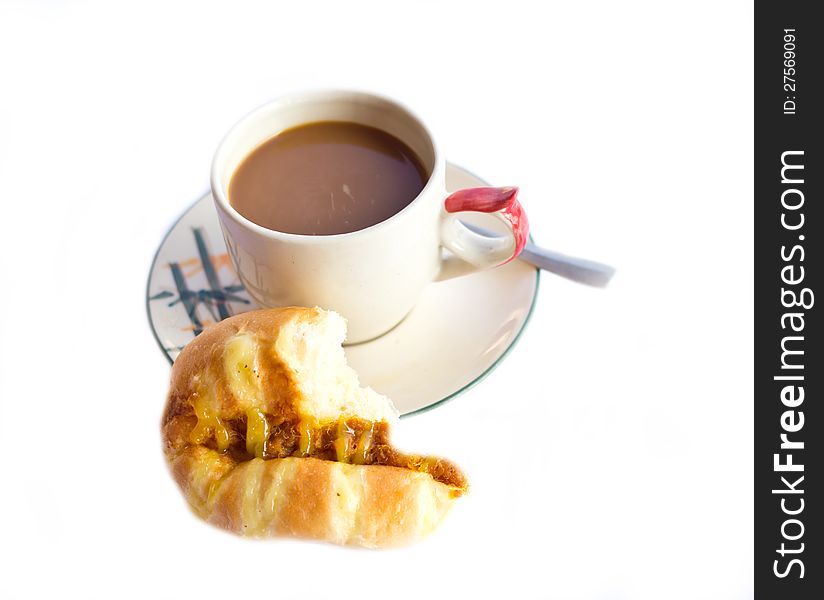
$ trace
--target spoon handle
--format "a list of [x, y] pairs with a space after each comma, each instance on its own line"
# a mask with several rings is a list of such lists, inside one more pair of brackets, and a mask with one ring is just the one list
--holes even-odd
[[[595, 287], [605, 287], [614, 275], [615, 269], [608, 265], [585, 259], [565, 255], [548, 249], [542, 248], [528, 241], [518, 258], [537, 267], [576, 282]], [[475, 225], [463, 222], [466, 227], [476, 233], [492, 237], [500, 237], [500, 234]]]

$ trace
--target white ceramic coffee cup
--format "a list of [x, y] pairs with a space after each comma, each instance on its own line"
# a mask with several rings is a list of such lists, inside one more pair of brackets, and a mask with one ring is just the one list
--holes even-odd
[[[526, 242], [529, 224], [517, 199], [517, 188], [475, 188], [448, 194], [445, 188], [445, 161], [427, 127], [407, 108], [389, 99], [367, 93], [348, 91], [318, 91], [282, 97], [257, 109], [238, 122], [219, 144], [211, 168], [211, 188], [229, 254], [242, 284], [257, 303], [269, 307], [294, 305], [317, 306], [337, 311], [348, 320], [347, 343], [357, 343], [377, 337], [398, 324], [414, 306], [426, 284], [502, 264], [516, 257]], [[406, 143], [423, 162], [429, 177], [422, 191], [408, 206], [382, 222], [354, 232], [332, 235], [302, 235], [269, 230], [245, 218], [229, 203], [228, 188], [236, 168], [256, 147], [286, 129], [316, 121], [350, 121], [381, 129]], [[492, 213], [509, 226], [512, 236], [490, 238], [471, 232], [458, 221], [455, 214], [465, 210]]]

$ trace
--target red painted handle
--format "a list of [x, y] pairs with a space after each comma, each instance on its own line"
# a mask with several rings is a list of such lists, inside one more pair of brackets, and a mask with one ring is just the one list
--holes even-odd
[[490, 213], [498, 213], [512, 226], [515, 242], [515, 250], [513, 254], [504, 264], [511, 261], [518, 256], [526, 244], [529, 233], [529, 225], [527, 216], [517, 198], [519, 188], [514, 186], [506, 187], [483, 187], [460, 190], [447, 197], [445, 201], [445, 208], [447, 212], [452, 213], [467, 211]]

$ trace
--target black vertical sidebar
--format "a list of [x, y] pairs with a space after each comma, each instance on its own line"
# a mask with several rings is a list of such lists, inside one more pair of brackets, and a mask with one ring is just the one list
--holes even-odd
[[821, 313], [824, 308], [824, 290], [821, 286], [824, 252], [822, 248], [824, 188], [824, 142], [820, 114], [824, 109], [821, 81], [824, 76], [824, 23], [816, 15], [819, 3], [769, 1], [755, 2], [755, 399], [755, 563], [755, 599], [803, 600], [824, 598], [824, 536], [821, 531], [824, 443], [824, 336]]

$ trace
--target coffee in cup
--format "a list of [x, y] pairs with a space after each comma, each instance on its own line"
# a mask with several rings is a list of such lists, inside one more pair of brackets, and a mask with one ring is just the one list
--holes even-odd
[[428, 177], [422, 162], [405, 143], [388, 133], [359, 123], [340, 121], [324, 121], [305, 124], [280, 132], [254, 149], [237, 168], [231, 179], [228, 192], [230, 204], [247, 219], [265, 228], [286, 233], [306, 235], [330, 235], [354, 232], [386, 220], [410, 204], [422, 190]]
[[[348, 321], [347, 343], [363, 342], [389, 331], [411, 311], [427, 284], [503, 264], [515, 258], [527, 242], [528, 222], [517, 197], [517, 188], [471, 188], [448, 194], [445, 185], [446, 163], [426, 125], [407, 108], [394, 101], [369, 93], [331, 90], [292, 95], [264, 105], [237, 123], [220, 143], [212, 164], [211, 189], [230, 259], [246, 291], [260, 306], [318, 306], [341, 313]], [[472, 232], [457, 217], [464, 211], [489, 213], [507, 226], [510, 236], [489, 237]]]

